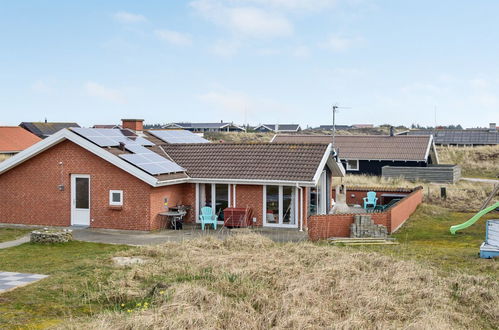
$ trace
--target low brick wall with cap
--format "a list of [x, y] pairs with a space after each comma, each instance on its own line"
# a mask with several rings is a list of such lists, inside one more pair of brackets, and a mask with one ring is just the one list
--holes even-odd
[[[423, 199], [423, 187], [417, 187], [413, 189], [393, 189], [353, 188], [347, 191], [347, 195], [350, 195], [350, 192], [357, 192], [356, 196], [351, 199], [357, 198], [357, 194], [361, 195], [361, 193], [369, 191], [375, 191], [378, 193], [408, 193], [405, 197], [383, 212], [369, 213], [313, 215], [308, 218], [308, 229], [309, 239], [313, 241], [335, 237], [350, 237], [350, 226], [354, 221], [355, 215], [370, 215], [374, 223], [386, 226], [388, 233], [392, 233], [399, 229], [421, 203]], [[355, 204], [347, 201], [348, 203]]]

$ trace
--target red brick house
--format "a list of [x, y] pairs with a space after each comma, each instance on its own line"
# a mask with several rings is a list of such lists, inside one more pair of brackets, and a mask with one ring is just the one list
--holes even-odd
[[60, 226], [80, 225], [98, 228], [141, 230], [158, 230], [164, 220], [158, 213], [165, 211], [165, 204], [172, 206], [180, 204], [191, 206], [185, 221], [197, 222], [201, 206], [211, 206], [219, 215], [226, 206], [252, 208], [254, 225], [296, 228], [306, 228], [309, 214], [325, 213], [330, 208], [332, 176], [344, 176], [344, 169], [332, 156], [332, 144], [211, 144], [189, 132], [176, 133], [158, 130], [142, 131], [142, 120], [123, 120], [123, 129], [104, 129], [70, 128], [59, 131], [0, 164], [0, 223]]

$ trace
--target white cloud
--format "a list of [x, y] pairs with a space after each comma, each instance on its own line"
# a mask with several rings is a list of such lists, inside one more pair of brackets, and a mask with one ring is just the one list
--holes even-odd
[[240, 0], [237, 2], [247, 2], [260, 4], [266, 6], [273, 7], [278, 9], [293, 10], [310, 10], [314, 11], [319, 10], [326, 8], [332, 7], [339, 1], [335, 0]]
[[146, 22], [147, 20], [145, 16], [138, 14], [129, 13], [129, 12], [120, 11], [120, 12], [115, 13], [113, 16], [116, 21], [123, 23], [137, 23]]
[[39, 93], [49, 94], [54, 93], [56, 89], [51, 82], [49, 82], [45, 80], [38, 80], [32, 84], [31, 87], [32, 90]]
[[474, 78], [469, 81], [470, 85], [475, 88], [482, 89], [488, 88], [490, 85], [489, 81], [485, 79], [481, 78]]
[[121, 104], [128, 103], [124, 95], [121, 91], [115, 89], [109, 88], [95, 82], [89, 81], [83, 86], [88, 95], [106, 100], [115, 103]]
[[182, 46], [187, 46], [192, 44], [192, 41], [190, 35], [181, 32], [170, 30], [163, 29], [161, 30], [157, 30], [154, 32], [156, 36], [160, 39], [172, 44]]
[[236, 54], [242, 45], [240, 41], [236, 40], [219, 40], [210, 48], [211, 52], [217, 55], [225, 57], [230, 57]]
[[230, 91], [214, 91], [199, 95], [199, 99], [206, 103], [226, 112], [230, 113], [234, 112], [243, 113], [248, 110], [251, 106], [252, 102], [248, 96], [243, 93]]
[[254, 7], [247, 6], [231, 7], [217, 1], [211, 0], [197, 0], [190, 3], [192, 7], [205, 18], [220, 26], [224, 27], [234, 34], [247, 37], [260, 38], [270, 38], [288, 36], [293, 33], [293, 25], [287, 18], [277, 13]]
[[311, 52], [308, 46], [299, 46], [292, 50], [292, 55], [296, 57], [301, 58], [309, 57]]
[[330, 50], [334, 52], [343, 52], [348, 50], [355, 46], [359, 45], [362, 41], [362, 39], [357, 37], [350, 38], [337, 35], [333, 35], [328, 39], [324, 42], [320, 44], [322, 47]]

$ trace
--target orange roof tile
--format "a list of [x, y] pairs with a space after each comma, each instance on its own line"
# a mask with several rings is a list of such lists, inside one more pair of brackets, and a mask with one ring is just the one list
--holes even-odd
[[40, 141], [41, 139], [35, 135], [22, 128], [18, 126], [0, 126], [0, 153], [17, 152], [21, 151]]

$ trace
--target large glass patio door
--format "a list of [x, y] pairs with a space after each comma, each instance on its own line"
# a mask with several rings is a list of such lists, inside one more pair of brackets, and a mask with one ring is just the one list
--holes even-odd
[[297, 218], [298, 210], [297, 191], [296, 187], [288, 186], [279, 186], [269, 185], [264, 187], [263, 197], [264, 207], [264, 219], [263, 223], [265, 226], [288, 227], [297, 227], [298, 223]]
[[[224, 217], [223, 210], [229, 206], [230, 202], [230, 198], [229, 189], [230, 185], [226, 184], [198, 184], [198, 215], [200, 212], [201, 208], [207, 206], [212, 208], [213, 214], [219, 215], [218, 216], [219, 223], [223, 223]], [[197, 217], [196, 221], [199, 222], [199, 217]]]

